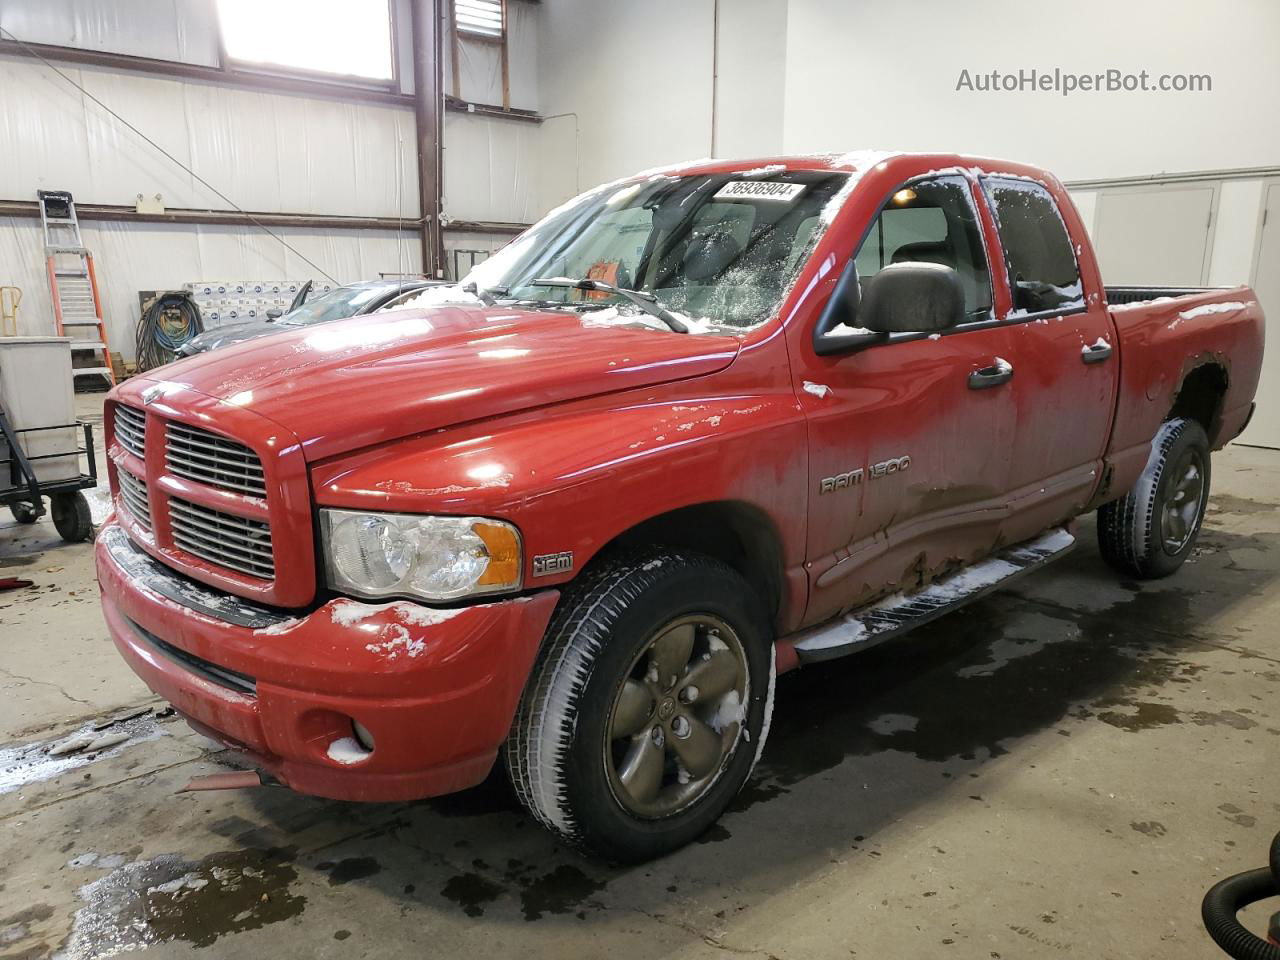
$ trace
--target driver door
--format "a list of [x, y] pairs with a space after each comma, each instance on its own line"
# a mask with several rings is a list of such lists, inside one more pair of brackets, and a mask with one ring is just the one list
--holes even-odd
[[901, 185], [873, 221], [853, 262], [863, 289], [888, 264], [921, 261], [948, 265], [958, 272], [965, 294], [966, 322], [937, 333], [900, 333], [843, 354], [820, 356], [810, 348], [799, 360], [798, 395], [807, 419], [809, 451], [808, 567], [811, 597], [804, 622], [815, 624], [881, 593], [917, 588], [944, 570], [981, 558], [996, 545], [1004, 519], [1015, 419], [1008, 379], [991, 375], [1009, 354], [1008, 330], [994, 323], [988, 258], [969, 180], [959, 175], [924, 178]]

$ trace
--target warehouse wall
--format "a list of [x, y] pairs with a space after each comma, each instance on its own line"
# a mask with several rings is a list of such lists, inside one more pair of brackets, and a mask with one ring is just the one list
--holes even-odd
[[[1084, 179], [1275, 164], [1280, 156], [1280, 126], [1270, 121], [1280, 103], [1280, 61], [1273, 52], [1280, 34], [1280, 6], [1272, 0], [1239, 0], [1227, 5], [1191, 0], [1082, 0], [1069, 6], [1047, 0], [1032, 0], [1013, 6], [1000, 0], [956, 4], [932, 0], [903, 0], [897, 3], [846, 3], [839, 0], [789, 0], [784, 140], [790, 152], [880, 145], [911, 150], [939, 148], [1022, 159], [1052, 167], [1062, 179]], [[1013, 72], [1031, 67], [1088, 73], [1113, 68], [1130, 72], [1211, 74], [1213, 93], [982, 93], [955, 91], [960, 70]]]
[[542, 114], [550, 119], [541, 126], [541, 206], [544, 210], [588, 187], [646, 167], [710, 154], [713, 8], [710, 2], [654, 0], [641, 4], [620, 0], [555, 0], [542, 5], [538, 81]]
[[[244, 209], [267, 212], [416, 218], [419, 213], [413, 109], [256, 91], [96, 67], [56, 65]], [[234, 209], [48, 68], [24, 56], [0, 54], [0, 199], [33, 200], [37, 189], [70, 189], [80, 203], [132, 204], [160, 193], [167, 208]], [[112, 346], [131, 358], [134, 326], [138, 317], [137, 290], [172, 288], [205, 279], [320, 279], [321, 272], [256, 228], [88, 223], [84, 238], [96, 255]], [[26, 40], [209, 65], [219, 62], [212, 4], [172, 0], [7, 0], [0, 9], [0, 26]], [[444, 121], [444, 211], [450, 219], [524, 222], [536, 216], [536, 125], [449, 112]], [[415, 231], [332, 229], [323, 231], [271, 228], [340, 283], [371, 277], [381, 271], [421, 270], [419, 236]], [[25, 292], [19, 319], [24, 333], [49, 332], [53, 325], [37, 220], [0, 217], [0, 284], [17, 284]], [[511, 105], [537, 109], [536, 6], [511, 3]], [[502, 101], [496, 46], [464, 43], [459, 63], [464, 99]], [[396, 0], [401, 91], [412, 92], [407, 0]], [[446, 245], [490, 250], [495, 239], [447, 235]]]
[[[448, 111], [444, 117], [444, 209], [447, 217], [460, 220], [528, 223], [538, 218], [541, 208], [538, 194], [539, 126], [531, 123]], [[544, 6], [512, 0], [508, 5], [510, 24], [509, 88], [512, 108], [535, 111], [542, 109], [539, 81], [539, 38]], [[452, 90], [451, 49], [446, 41], [445, 92], [467, 101], [501, 106], [503, 98], [500, 49], [496, 44], [468, 39], [460, 34], [459, 90]], [[460, 236], [446, 236], [446, 247], [492, 245], [492, 239], [482, 244]]]
[[[1280, 126], [1270, 121], [1280, 103], [1280, 61], [1272, 51], [1280, 30], [1280, 5], [1271, 0], [1237, 0], [1229, 9], [1197, 0], [1083, 0], [1069, 9], [1049, 0], [1032, 0], [1012, 8], [1002, 0], [958, 4], [937, 0], [903, 0], [897, 3], [849, 3], [844, 0], [719, 0], [718, 52], [714, 41], [715, 0], [679, 3], [662, 0], [639, 7], [616, 0], [558, 0], [546, 10], [539, 79], [546, 114], [577, 111], [581, 119], [579, 167], [582, 187], [638, 168], [706, 155], [714, 70], [717, 156], [743, 156], [880, 147], [913, 150], [937, 149], [1017, 158], [1050, 166], [1065, 180], [1274, 165], [1280, 157]], [[1211, 74], [1212, 93], [957, 93], [959, 73], [1030, 68], [1080, 72], [1107, 70]], [[545, 154], [563, 165], [572, 157], [561, 131]], [[549, 177], [544, 207], [563, 193], [563, 180]]]

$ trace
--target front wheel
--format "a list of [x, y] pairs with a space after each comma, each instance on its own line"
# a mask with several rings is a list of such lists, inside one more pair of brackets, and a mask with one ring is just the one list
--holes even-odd
[[614, 861], [637, 862], [659, 856], [692, 841], [716, 820], [746, 781], [763, 745], [774, 687], [773, 652], [766, 619], [754, 592], [736, 571], [710, 558], [686, 552], [650, 551], [615, 560], [590, 573], [562, 599], [521, 703], [504, 753], [518, 797], [543, 824], [569, 842]]
[[1191, 553], [1202, 524], [1210, 487], [1210, 451], [1207, 437], [1199, 422], [1178, 417], [1164, 423], [1153, 441], [1151, 453], [1140, 479], [1125, 497], [1099, 507], [1097, 531], [1103, 559], [1122, 573], [1142, 579], [1160, 578], [1176, 571]]

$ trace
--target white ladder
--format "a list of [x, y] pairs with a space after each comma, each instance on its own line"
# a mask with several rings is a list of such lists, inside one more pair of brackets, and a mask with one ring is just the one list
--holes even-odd
[[[83, 244], [73, 198], [69, 191], [37, 191], [43, 232], [48, 276], [58, 335], [70, 337], [73, 354], [73, 381], [87, 377], [103, 377], [110, 386], [115, 384], [105, 326], [92, 255]], [[90, 363], [80, 366], [74, 365], [74, 355], [89, 353]]]

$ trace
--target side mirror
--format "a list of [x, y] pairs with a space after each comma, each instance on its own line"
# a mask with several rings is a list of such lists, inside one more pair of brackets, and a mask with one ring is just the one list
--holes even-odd
[[944, 265], [924, 262], [902, 262], [887, 266], [877, 273], [863, 292], [858, 313], [858, 325], [875, 333], [899, 333], [932, 332], [948, 329], [963, 321], [965, 314], [964, 292], [958, 273], [952, 268]]
[[266, 317], [269, 321], [273, 321], [282, 316], [282, 310], [277, 307], [267, 309]]

